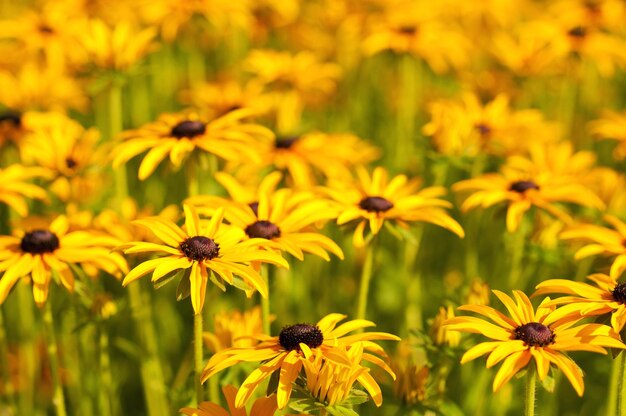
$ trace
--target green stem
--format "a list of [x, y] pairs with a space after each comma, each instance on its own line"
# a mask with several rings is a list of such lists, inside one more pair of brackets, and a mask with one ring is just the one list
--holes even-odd
[[[121, 84], [112, 81], [107, 92], [108, 125], [108, 139], [111, 143], [119, 133], [123, 130], [122, 95]], [[126, 166], [121, 164], [114, 172], [114, 176], [116, 193], [116, 203], [118, 207], [121, 207], [124, 201], [128, 196], [128, 190]]]
[[15, 389], [13, 383], [13, 379], [9, 365], [9, 355], [7, 338], [5, 330], [4, 314], [2, 306], [0, 304], [0, 364], [2, 368], [0, 375], [4, 381], [3, 384], [4, 395], [8, 398], [9, 412], [14, 411], [15, 413], [15, 396], [14, 398]]
[[404, 261], [404, 280], [403, 285], [406, 290], [405, 307], [405, 317], [408, 330], [409, 328], [423, 329], [423, 316], [422, 303], [423, 295], [422, 274], [416, 270], [417, 257], [420, 249], [424, 228], [423, 226], [419, 226], [415, 232], [415, 242], [405, 242]]
[[364, 319], [366, 315], [367, 306], [370, 283], [373, 267], [376, 237], [374, 237], [366, 247], [365, 258], [361, 274], [359, 295], [357, 309], [357, 319]]
[[[509, 246], [510, 271], [509, 278], [510, 289], [517, 288], [523, 273], [522, 266], [522, 261], [524, 256], [526, 235], [525, 221], [522, 219], [517, 230], [512, 234]], [[525, 288], [519, 288], [523, 290]]]
[[536, 372], [533, 366], [529, 365], [527, 368], [526, 381], [525, 411], [524, 416], [534, 416], [535, 410], [536, 381]]
[[194, 154], [192, 154], [188, 159], [185, 165], [185, 172], [187, 183], [188, 197], [199, 195], [198, 167], [198, 164]]
[[620, 360], [619, 371], [619, 377], [617, 387], [617, 411], [615, 414], [619, 416], [626, 416], [626, 358], [626, 353], [622, 352]]
[[105, 416], [110, 416], [112, 407], [112, 379], [110, 363], [109, 346], [109, 337], [105, 327], [101, 324], [100, 328], [99, 341], [99, 365], [100, 375], [99, 398], [99, 405], [100, 415]]
[[203, 324], [202, 313], [194, 314], [194, 359], [195, 377], [196, 399], [196, 405], [199, 405], [203, 400], [204, 393], [201, 379], [203, 368]]
[[[419, 90], [418, 83], [420, 76], [418, 72], [418, 63], [412, 55], [408, 54], [404, 54], [400, 60], [399, 67], [402, 92], [399, 99], [398, 117], [399, 140], [394, 150], [395, 154], [396, 166], [406, 166], [409, 156], [414, 154], [413, 147], [413, 143], [415, 139], [415, 129]], [[421, 161], [421, 153], [418, 158]]]
[[47, 349], [53, 384], [53, 389], [54, 393], [53, 397], [53, 401], [56, 411], [57, 416], [66, 416], [67, 414], [64, 394], [59, 375], [58, 354], [58, 347], [54, 327], [54, 323], [50, 299], [45, 303], [43, 321], [46, 332]]
[[622, 377], [623, 351], [619, 357], [615, 357], [612, 362], [611, 371], [610, 381], [610, 385], [608, 391], [608, 395], [606, 412], [606, 416], [613, 416], [617, 414], [618, 398], [619, 392], [621, 391], [621, 387], [620, 383], [623, 383]]
[[19, 414], [29, 415], [34, 413], [33, 409], [35, 401], [35, 375], [39, 366], [34, 339], [34, 334], [37, 329], [35, 325], [35, 317], [33, 309], [33, 303], [32, 290], [29, 284], [18, 284], [17, 293], [19, 309], [20, 325], [20, 358], [19, 363], [21, 371], [19, 383], [21, 390], [19, 397]]
[[265, 264], [261, 266], [261, 274], [268, 288], [268, 292], [267, 297], [261, 296], [262, 322], [264, 334], [270, 336], [271, 334], [270, 311], [270, 293], [269, 286], [270, 288], [269, 270], [269, 266]]

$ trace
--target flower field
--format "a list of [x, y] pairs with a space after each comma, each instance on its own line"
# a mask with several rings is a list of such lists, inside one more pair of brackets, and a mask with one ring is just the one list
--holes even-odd
[[0, 0], [0, 416], [79, 415], [119, 416], [424, 415], [626, 415], [626, 280], [626, 3], [621, 0], [487, 0], [480, 2], [408, 0], [39, 0]]

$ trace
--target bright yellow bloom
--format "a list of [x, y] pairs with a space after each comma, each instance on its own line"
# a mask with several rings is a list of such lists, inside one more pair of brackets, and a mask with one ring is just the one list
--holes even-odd
[[499, 95], [485, 105], [481, 104], [479, 97], [475, 94], [465, 94], [458, 100], [437, 100], [429, 104], [431, 119], [422, 129], [423, 134], [432, 137], [435, 147], [441, 152], [449, 155], [464, 156], [475, 156], [485, 153], [499, 155], [509, 155], [526, 153], [533, 142], [544, 143], [557, 140], [559, 136], [558, 128], [555, 123], [546, 122], [539, 110], [515, 110], [510, 107], [509, 98], [503, 94]]
[[211, 118], [216, 118], [224, 115], [234, 110], [243, 109], [251, 109], [259, 114], [262, 114], [269, 109], [269, 104], [266, 99], [261, 96], [263, 86], [257, 83], [253, 83], [249, 82], [243, 85], [239, 82], [232, 80], [228, 80], [220, 82], [195, 84], [192, 88], [181, 93], [181, 101], [186, 104], [190, 105], [194, 108], [203, 108]]
[[118, 22], [114, 25], [109, 25], [99, 18], [81, 21], [80, 29], [81, 35], [78, 39], [85, 54], [85, 63], [88, 67], [92, 65], [100, 69], [105, 69], [123, 71], [127, 70], [137, 63], [144, 56], [155, 48], [154, 38], [157, 31], [153, 28], [138, 30], [126, 21]]
[[97, 144], [100, 138], [99, 132], [95, 128], [85, 129], [79, 123], [60, 113], [38, 113], [30, 112], [23, 116], [25, 125], [29, 125], [29, 131], [25, 134], [21, 148], [23, 159], [29, 163], [44, 167], [53, 173], [53, 177], [49, 189], [62, 201], [83, 202], [91, 198], [102, 188], [103, 180], [102, 169], [105, 160], [106, 150]]
[[237, 408], [235, 405], [235, 398], [238, 390], [232, 385], [227, 385], [222, 388], [222, 390], [227, 402], [228, 410], [226, 410], [220, 406], [211, 402], [204, 402], [200, 404], [198, 409], [190, 408], [183, 408], [179, 411], [188, 416], [274, 416], [277, 409], [276, 396], [275, 394], [257, 399], [253, 404], [249, 414], [245, 408]]
[[542, 282], [536, 286], [536, 291], [533, 296], [556, 293], [569, 295], [552, 300], [548, 305], [563, 305], [558, 310], [561, 316], [585, 317], [611, 314], [611, 325], [616, 333], [620, 333], [626, 323], [626, 283], [618, 283], [616, 278], [603, 274], [593, 274], [586, 277], [597, 285], [596, 286], [564, 279], [550, 279]]
[[519, 156], [509, 158], [499, 173], [488, 173], [475, 178], [461, 181], [453, 185], [453, 190], [457, 192], [473, 192], [463, 202], [461, 209], [465, 212], [478, 207], [486, 208], [502, 202], [507, 204], [506, 226], [509, 232], [516, 231], [524, 213], [534, 206], [539, 208], [567, 223], [571, 221], [569, 214], [555, 203], [567, 202], [598, 209], [604, 209], [604, 203], [587, 186], [583, 185], [581, 175], [587, 171], [590, 160], [586, 152], [571, 154], [569, 145], [565, 146], [558, 145], [557, 147], [549, 147], [531, 153], [531, 159]]
[[624, 244], [626, 240], [626, 224], [615, 216], [609, 215], [605, 215], [603, 219], [615, 229], [589, 224], [579, 224], [570, 226], [560, 234], [560, 239], [570, 240], [585, 241], [589, 243], [579, 249], [575, 255], [575, 259], [578, 260], [594, 255], [601, 255], [616, 256], [611, 266], [610, 275], [613, 279], [618, 279], [626, 268], [626, 245]]
[[47, 198], [47, 193], [42, 187], [27, 182], [35, 178], [48, 178], [52, 175], [47, 169], [39, 167], [26, 167], [15, 164], [0, 170], [0, 202], [8, 205], [16, 211], [20, 216], [24, 216], [28, 215], [28, 205], [25, 198], [30, 198], [44, 200]]
[[252, 114], [249, 110], [236, 110], [216, 119], [208, 121], [196, 113], [164, 114], [156, 121], [136, 130], [127, 131], [121, 134], [122, 142], [117, 145], [113, 151], [113, 168], [120, 166], [138, 154], [148, 151], [139, 168], [138, 177], [143, 180], [150, 176], [162, 160], [169, 154], [170, 161], [175, 168], [179, 168], [187, 157], [197, 149], [217, 156], [228, 161], [243, 163], [253, 161], [260, 162], [259, 147], [270, 143], [273, 137], [272, 133], [264, 127], [243, 121]]
[[87, 98], [84, 89], [76, 79], [63, 72], [42, 67], [34, 62], [28, 62], [20, 66], [19, 71], [0, 70], [0, 104], [12, 109], [21, 111], [30, 110], [43, 110], [64, 111], [70, 108], [79, 110], [83, 110], [87, 104]]
[[254, 346], [255, 342], [251, 337], [257, 336], [263, 334], [263, 326], [261, 314], [261, 308], [257, 306], [249, 310], [243, 312], [237, 311], [225, 311], [215, 314], [214, 319], [214, 328], [213, 332], [204, 332], [203, 337], [204, 342], [208, 349], [213, 353], [233, 347], [237, 348]]
[[554, 306], [547, 306], [548, 297], [535, 311], [527, 296], [521, 291], [513, 290], [514, 300], [503, 292], [495, 290], [493, 292], [505, 306], [509, 313], [509, 317], [488, 306], [474, 305], [465, 305], [458, 308], [460, 310], [474, 312], [490, 319], [493, 323], [481, 318], [473, 317], [456, 317], [446, 322], [450, 330], [482, 334], [494, 341], [480, 343], [468, 350], [461, 359], [462, 364], [489, 353], [487, 368], [503, 362], [495, 377], [493, 384], [494, 393], [534, 359], [540, 381], [544, 380], [553, 364], [563, 371], [579, 396], [584, 392], [583, 373], [573, 360], [566, 355], [566, 351], [588, 351], [606, 354], [605, 347], [626, 348], [619, 339], [619, 335], [608, 326], [597, 324], [578, 324], [580, 318], [563, 316]]
[[86, 231], [75, 231], [69, 232], [69, 223], [67, 217], [59, 216], [45, 229], [33, 229], [26, 231], [22, 231], [16, 236], [0, 236], [0, 272], [4, 272], [0, 280], [0, 303], [4, 302], [10, 290], [20, 278], [27, 276], [31, 277], [33, 284], [33, 294], [36, 304], [41, 307], [47, 300], [49, 287], [53, 272], [57, 275], [62, 285], [71, 292], [74, 288], [74, 273], [70, 265], [78, 265], [83, 264], [106, 272], [115, 275], [128, 270], [126, 262], [119, 253], [112, 253], [110, 249], [118, 243], [116, 239]]
[[245, 239], [245, 234], [243, 230], [223, 224], [223, 210], [218, 210], [207, 224], [202, 224], [195, 209], [184, 204], [185, 218], [185, 231], [173, 222], [160, 217], [152, 217], [138, 220], [134, 222], [153, 232], [155, 236], [166, 244], [160, 244], [145, 242], [130, 242], [119, 247], [127, 254], [158, 253], [164, 256], [142, 262], [128, 273], [122, 282], [124, 286], [151, 272], [153, 283], [171, 277], [181, 270], [184, 274], [182, 278], [189, 281], [191, 300], [195, 314], [201, 313], [205, 301], [206, 289], [209, 278], [221, 289], [225, 290], [224, 282], [233, 285], [241, 285], [235, 281], [235, 275], [243, 279], [244, 290], [257, 289], [262, 296], [267, 296], [267, 284], [255, 269], [250, 266], [251, 262], [265, 262], [288, 268], [288, 264], [281, 256], [273, 252], [261, 249], [267, 242], [263, 239]]
[[618, 146], [614, 149], [613, 156], [618, 160], [623, 160], [626, 156], [626, 111], [622, 113], [618, 113], [613, 111], [605, 111], [602, 118], [591, 122], [589, 126], [590, 132], [601, 139], [610, 139], [618, 141]]
[[364, 232], [365, 228], [369, 223], [369, 229], [373, 235], [377, 235], [386, 220], [391, 221], [400, 226], [407, 227], [409, 222], [428, 222], [445, 228], [463, 238], [464, 232], [461, 226], [446, 213], [445, 209], [452, 206], [449, 202], [438, 198], [444, 195], [446, 191], [443, 187], [431, 187], [419, 189], [419, 180], [410, 180], [404, 175], [399, 175], [389, 180], [387, 172], [383, 167], [377, 167], [371, 176], [364, 167], [357, 167], [358, 180], [351, 183], [331, 183], [329, 187], [324, 187], [322, 191], [338, 202], [339, 215], [337, 219], [337, 224], [344, 224], [354, 220], [358, 222], [353, 238], [354, 246], [361, 247], [365, 245]]
[[367, 332], [349, 335], [347, 333], [376, 325], [372, 322], [360, 319], [347, 322], [337, 327], [338, 323], [347, 316], [333, 313], [321, 319], [316, 325], [304, 324], [297, 324], [285, 327], [281, 331], [280, 335], [272, 337], [265, 335], [253, 337], [260, 342], [254, 346], [245, 348], [232, 348], [221, 351], [212, 356], [205, 368], [202, 377], [203, 382], [223, 370], [241, 362], [264, 362], [261, 366], [252, 372], [244, 381], [236, 396], [235, 406], [239, 408], [244, 406], [259, 385], [274, 372], [279, 371], [279, 378], [277, 396], [278, 408], [282, 409], [287, 405], [294, 383], [301, 371], [304, 361], [308, 360], [316, 354], [321, 354], [323, 360], [350, 367], [352, 363], [347, 354], [357, 343], [364, 342], [363, 347], [366, 352], [361, 358], [387, 370], [386, 364], [380, 357], [386, 358], [384, 350], [371, 340], [400, 340], [396, 336], [382, 332]]
[[385, 50], [389, 50], [400, 53], [409, 53], [424, 60], [436, 73], [441, 73], [453, 68], [458, 69], [466, 66], [469, 61], [471, 44], [468, 38], [451, 24], [446, 24], [446, 19], [442, 18], [441, 14], [444, 8], [438, 8], [436, 4], [427, 1], [403, 0], [386, 2], [383, 14], [374, 18], [367, 28], [368, 33], [363, 42], [363, 50], [366, 55], [373, 55]]
[[[224, 207], [224, 216], [229, 223], [243, 230], [249, 238], [261, 238], [271, 241], [271, 247], [286, 251], [300, 260], [304, 260], [304, 252], [311, 253], [330, 261], [328, 251], [343, 259], [343, 253], [340, 247], [329, 238], [315, 231], [314, 224], [336, 218], [336, 213], [330, 201], [316, 197], [308, 193], [296, 192], [290, 189], [274, 189], [280, 179], [280, 175], [269, 175], [259, 184], [258, 200], [248, 203], [242, 203], [212, 196], [201, 196], [189, 198], [187, 202], [196, 205], [201, 213], [210, 213], [219, 207]], [[235, 189], [243, 187], [239, 185]]]
[[[363, 386], [372, 398], [376, 406], [381, 407], [383, 398], [381, 389], [368, 368], [361, 365], [367, 354], [363, 342], [357, 342], [348, 348], [346, 354], [351, 365], [340, 364], [325, 359], [324, 354], [321, 350], [312, 351], [312, 355], [306, 359], [302, 361], [306, 376], [306, 388], [318, 401], [328, 406], [339, 404], [350, 397], [353, 385], [357, 382]], [[377, 364], [383, 368], [395, 379], [395, 375], [383, 360]]]

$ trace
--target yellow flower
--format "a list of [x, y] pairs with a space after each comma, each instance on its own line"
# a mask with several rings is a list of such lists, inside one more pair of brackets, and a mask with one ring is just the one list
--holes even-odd
[[27, 182], [35, 178], [49, 178], [51, 175], [47, 169], [39, 167], [26, 167], [16, 164], [0, 169], [0, 202], [8, 205], [16, 211], [20, 216], [24, 216], [28, 215], [28, 205], [25, 198], [31, 198], [43, 200], [47, 199], [47, 194], [44, 189], [36, 185]]
[[432, 137], [434, 144], [438, 151], [449, 155], [464, 156], [475, 156], [485, 153], [499, 155], [508, 155], [526, 153], [531, 143], [536, 142], [544, 144], [551, 141], [556, 141], [559, 136], [558, 129], [555, 123], [546, 122], [539, 110], [514, 110], [510, 108], [509, 99], [506, 95], [500, 94], [485, 105], [481, 104], [479, 97], [475, 94], [465, 94], [458, 100], [437, 100], [430, 103], [428, 108], [432, 119], [421, 129], [424, 134]]
[[413, 405], [425, 402], [428, 397], [428, 386], [431, 373], [426, 362], [426, 357], [417, 356], [408, 342], [402, 341], [399, 345], [396, 355], [392, 357], [391, 366], [397, 377], [393, 386], [395, 396], [399, 398], [408, 405]]
[[563, 305], [557, 310], [561, 317], [584, 317], [611, 314], [611, 325], [616, 333], [620, 333], [626, 323], [626, 283], [618, 283], [616, 278], [600, 273], [587, 276], [596, 286], [564, 279], [550, 279], [542, 282], [536, 286], [536, 291], [532, 296], [557, 293], [569, 295], [552, 300], [548, 305]]
[[277, 409], [276, 396], [275, 394], [257, 399], [253, 404], [249, 414], [245, 408], [237, 408], [235, 405], [235, 398], [238, 390], [232, 385], [227, 385], [222, 388], [222, 390], [227, 402], [228, 410], [226, 410], [220, 406], [211, 402], [201, 402], [198, 409], [190, 408], [183, 408], [179, 411], [188, 416], [274, 416]]
[[83, 110], [87, 104], [87, 98], [83, 87], [74, 78], [63, 72], [43, 67], [34, 62], [27, 62], [20, 66], [18, 71], [0, 70], [0, 103], [11, 109], [20, 111], [31, 110], [44, 110], [63, 111], [70, 109]]
[[553, 307], [547, 306], [548, 298], [535, 311], [527, 296], [521, 291], [513, 291], [515, 301], [505, 293], [495, 290], [493, 292], [505, 306], [509, 313], [509, 317], [488, 306], [474, 305], [460, 306], [459, 310], [474, 312], [490, 319], [493, 323], [481, 318], [473, 317], [457, 317], [447, 321], [446, 325], [452, 330], [481, 334], [493, 340], [476, 345], [466, 352], [461, 359], [462, 364], [489, 353], [486, 367], [491, 367], [502, 362], [493, 382], [494, 393], [534, 359], [540, 381], [544, 380], [553, 364], [563, 371], [579, 396], [584, 392], [583, 373], [573, 360], [566, 355], [566, 351], [588, 351], [606, 354], [605, 347], [626, 348], [619, 339], [618, 335], [608, 326], [596, 324], [578, 324], [581, 318], [565, 317]]
[[626, 224], [615, 216], [609, 215], [605, 215], [603, 219], [615, 229], [612, 229], [591, 224], [582, 224], [572, 225], [565, 230], [560, 235], [560, 239], [571, 240], [577, 240], [588, 241], [589, 243], [579, 249], [575, 255], [575, 260], [580, 260], [589, 256], [601, 254], [611, 256], [617, 256], [613, 261], [610, 272], [610, 276], [614, 279], [618, 279], [626, 268], [626, 247], [624, 243], [626, 240]]
[[447, 345], [451, 347], [458, 347], [460, 340], [460, 334], [455, 331], [451, 331], [448, 327], [444, 325], [444, 322], [455, 317], [454, 310], [451, 305], [446, 307], [440, 307], [438, 313], [435, 317], [431, 325], [430, 332], [430, 337], [436, 345]]
[[601, 139], [607, 139], [618, 140], [618, 145], [614, 148], [613, 156], [618, 160], [623, 160], [626, 156], [626, 111], [622, 113], [618, 113], [613, 111], [605, 111], [602, 118], [594, 121], [590, 123], [589, 128], [590, 132]]
[[[475, 178], [461, 181], [453, 185], [453, 190], [457, 192], [472, 192], [462, 204], [461, 210], [465, 212], [478, 207], [486, 208], [502, 202], [507, 204], [506, 226], [509, 232], [516, 231], [524, 214], [534, 205], [567, 223], [571, 221], [569, 214], [555, 203], [568, 202], [592, 208], [603, 209], [605, 204], [589, 188], [582, 184], [581, 174], [587, 170], [589, 161], [587, 153], [572, 155], [565, 147], [548, 148], [531, 154], [531, 159], [518, 156], [509, 158], [499, 173], [488, 173]], [[555, 150], [551, 153], [548, 149]]]
[[431, 2], [423, 1], [392, 1], [385, 4], [385, 8], [381, 16], [375, 16], [372, 22], [368, 25], [367, 34], [363, 42], [363, 50], [366, 55], [373, 55], [385, 50], [389, 50], [399, 53], [408, 53], [425, 60], [434, 72], [441, 73], [451, 68], [459, 69], [465, 67], [469, 61], [471, 44], [468, 38], [451, 24], [446, 24], [446, 20], [440, 15], [445, 8], [440, 8]]
[[[304, 252], [311, 253], [330, 261], [328, 250], [343, 260], [343, 253], [340, 247], [329, 238], [314, 231], [313, 225], [336, 217], [336, 213], [332, 206], [330, 201], [315, 197], [309, 193], [295, 192], [289, 189], [274, 190], [280, 178], [280, 174], [267, 176], [259, 186], [258, 199], [248, 203], [242, 203], [221, 198], [208, 196], [203, 196], [188, 198], [188, 202], [197, 206], [200, 213], [210, 213], [219, 207], [224, 207], [224, 216], [229, 223], [243, 230], [249, 238], [261, 238], [271, 241], [271, 247], [286, 251], [300, 260], [304, 260]], [[243, 187], [239, 185], [231, 189], [236, 190]]]
[[117, 240], [107, 236], [98, 235], [87, 231], [76, 231], [68, 232], [69, 226], [68, 219], [64, 216], [58, 216], [46, 229], [40, 228], [22, 232], [17, 236], [0, 236], [0, 271], [4, 273], [0, 279], [0, 303], [4, 302], [10, 290], [21, 277], [30, 276], [33, 283], [33, 293], [34, 299], [38, 306], [43, 306], [47, 299], [49, 287], [53, 274], [57, 277], [62, 285], [71, 292], [74, 288], [74, 273], [70, 265], [81, 264], [103, 270], [110, 274], [116, 274], [120, 271], [127, 272], [127, 265], [120, 253], [111, 253], [110, 248], [117, 244]]
[[100, 138], [99, 132], [95, 128], [87, 129], [83, 128], [79, 123], [60, 113], [39, 113], [29, 112], [24, 115], [24, 124], [29, 126], [29, 130], [24, 137], [22, 147], [23, 159], [29, 163], [44, 167], [54, 174], [49, 189], [62, 201], [84, 202], [95, 195], [102, 188], [103, 180], [102, 169], [105, 159], [105, 149], [97, 144]]
[[[353, 385], [357, 382], [363, 386], [372, 398], [376, 406], [381, 407], [383, 398], [381, 389], [367, 367], [360, 365], [368, 354], [362, 342], [357, 342], [348, 348], [346, 354], [351, 365], [340, 364], [325, 359], [324, 354], [321, 350], [312, 351], [312, 355], [306, 359], [302, 361], [306, 376], [306, 388], [316, 399], [327, 406], [338, 404], [351, 397]], [[395, 379], [395, 374], [381, 359], [377, 364], [384, 369]]]
[[274, 372], [279, 371], [279, 376], [277, 396], [278, 408], [282, 409], [287, 405], [294, 383], [301, 371], [304, 361], [316, 354], [321, 354], [323, 360], [350, 367], [352, 363], [346, 353], [358, 343], [364, 340], [363, 347], [366, 352], [362, 358], [386, 369], [386, 365], [378, 356], [386, 357], [383, 348], [370, 341], [379, 340], [400, 340], [396, 336], [381, 332], [369, 332], [347, 335], [347, 333], [376, 325], [372, 322], [360, 319], [347, 322], [337, 327], [338, 322], [345, 319], [345, 315], [333, 313], [323, 318], [315, 325], [301, 323], [284, 327], [279, 336], [270, 337], [265, 335], [253, 337], [260, 342], [252, 347], [242, 348], [232, 348], [221, 351], [212, 356], [205, 368], [202, 377], [203, 382], [223, 370], [241, 362], [264, 362], [261, 366], [252, 372], [244, 381], [236, 396], [235, 406], [239, 408], [244, 406], [259, 385]]
[[148, 151], [139, 168], [138, 177], [143, 180], [150, 176], [162, 160], [169, 154], [169, 158], [174, 167], [178, 168], [189, 155], [197, 149], [212, 154], [229, 161], [236, 161], [242, 163], [252, 161], [260, 162], [258, 147], [271, 142], [273, 136], [271, 132], [262, 126], [246, 122], [242, 120], [251, 115], [250, 110], [236, 110], [216, 119], [208, 121], [196, 113], [164, 114], [156, 121], [136, 130], [127, 131], [121, 134], [122, 142], [117, 145], [113, 151], [113, 168], [118, 167], [140, 153]]
[[464, 232], [460, 225], [446, 213], [445, 208], [450, 208], [451, 204], [447, 201], [438, 198], [445, 194], [445, 189], [441, 187], [431, 187], [419, 189], [419, 183], [416, 179], [410, 180], [404, 175], [399, 175], [390, 180], [385, 169], [381, 167], [377, 167], [371, 176], [364, 167], [357, 167], [358, 182], [348, 183], [335, 183], [321, 190], [326, 193], [333, 199], [338, 202], [340, 213], [337, 219], [337, 224], [344, 224], [353, 221], [359, 221], [352, 240], [355, 246], [360, 247], [365, 245], [363, 234], [367, 224], [373, 235], [377, 235], [386, 219], [406, 228], [408, 223], [418, 221], [431, 223], [447, 229], [463, 238]]
[[237, 311], [221, 312], [214, 315], [214, 332], [204, 332], [203, 339], [205, 344], [209, 349], [213, 353], [233, 347], [238, 348], [254, 346], [255, 341], [251, 337], [257, 336], [263, 334], [263, 325], [261, 317], [261, 308], [257, 306], [249, 310], [243, 312]]
[[201, 224], [197, 213], [193, 207], [184, 204], [185, 218], [185, 232], [174, 223], [161, 217], [153, 217], [136, 220], [135, 223], [144, 227], [153, 232], [164, 244], [144, 242], [130, 242], [119, 247], [127, 254], [158, 253], [166, 256], [142, 262], [128, 273], [122, 282], [124, 286], [152, 272], [152, 282], [168, 278], [178, 271], [184, 271], [183, 279], [189, 279], [191, 300], [195, 314], [201, 313], [205, 301], [206, 289], [209, 278], [224, 291], [224, 282], [233, 285], [238, 284], [235, 280], [235, 275], [242, 279], [246, 290], [250, 288], [258, 290], [263, 297], [267, 295], [267, 284], [254, 268], [250, 266], [250, 262], [265, 262], [288, 268], [288, 263], [279, 255], [260, 248], [267, 243], [262, 239], [250, 239], [242, 241], [245, 237], [243, 230], [222, 224], [224, 210], [218, 210], [207, 224]]
[[123, 71], [127, 70], [137, 63], [142, 57], [155, 48], [154, 38], [156, 34], [156, 30], [150, 27], [139, 31], [127, 21], [120, 21], [111, 26], [99, 19], [91, 19], [80, 22], [80, 31], [81, 35], [78, 39], [85, 55], [85, 65], [93, 65], [100, 69], [105, 69]]

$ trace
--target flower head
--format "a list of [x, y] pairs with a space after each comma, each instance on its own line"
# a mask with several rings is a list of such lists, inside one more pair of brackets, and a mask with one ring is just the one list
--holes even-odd
[[243, 383], [237, 395], [235, 403], [236, 407], [243, 407], [260, 383], [276, 371], [280, 371], [277, 398], [279, 410], [285, 407], [291, 394], [294, 382], [300, 373], [303, 365], [303, 361], [308, 360], [316, 354], [320, 354], [323, 360], [349, 367], [353, 365], [348, 354], [356, 344], [362, 342], [365, 353], [362, 358], [386, 369], [386, 364], [378, 356], [386, 357], [383, 348], [370, 341], [379, 340], [400, 340], [396, 336], [381, 332], [368, 332], [350, 335], [345, 334], [367, 327], [374, 326], [373, 322], [359, 319], [347, 322], [339, 326], [336, 325], [347, 316], [335, 313], [327, 315], [315, 325], [301, 323], [284, 327], [278, 336], [271, 337], [266, 335], [253, 337], [259, 342], [254, 346], [242, 348], [232, 348], [221, 351], [212, 356], [204, 370], [201, 380], [205, 381], [219, 372], [241, 362], [264, 362], [261, 366], [252, 372]]
[[522, 291], [513, 290], [514, 300], [503, 292], [495, 290], [493, 292], [505, 306], [509, 313], [510, 317], [488, 306], [480, 305], [464, 305], [457, 309], [472, 312], [489, 318], [492, 322], [480, 318], [466, 316], [452, 318], [445, 323], [452, 330], [482, 334], [494, 341], [481, 343], [469, 349], [462, 357], [461, 363], [465, 363], [488, 353], [487, 368], [503, 362], [493, 382], [494, 393], [534, 359], [540, 380], [544, 380], [548, 373], [552, 364], [561, 369], [579, 395], [582, 396], [584, 389], [583, 376], [582, 372], [575, 362], [564, 353], [568, 351], [590, 351], [606, 354], [605, 347], [626, 348], [619, 339], [619, 335], [608, 326], [596, 324], [579, 324], [580, 317], [565, 316], [553, 306], [548, 306], [549, 299], [544, 300], [540, 306], [535, 310], [526, 295]]

